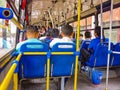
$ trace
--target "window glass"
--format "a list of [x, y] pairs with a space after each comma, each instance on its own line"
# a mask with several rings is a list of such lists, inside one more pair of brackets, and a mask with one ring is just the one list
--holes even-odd
[[[116, 27], [114, 26], [120, 26], [120, 7], [118, 8], [113, 9], [113, 13], [112, 22], [112, 26]], [[104, 12], [102, 15], [102, 23], [103, 21], [102, 25], [103, 23], [103, 28], [110, 27], [110, 11], [106, 11], [108, 12]], [[115, 28], [117, 29], [112, 29], [112, 33], [111, 40], [114, 44], [118, 42], [120, 42], [120, 28]], [[105, 37], [109, 38], [109, 30], [104, 30]], [[101, 15], [100, 14], [98, 15], [99, 21], [99, 25], [101, 25]]]
[[[112, 24], [113, 22], [112, 26], [119, 26], [120, 24], [120, 7], [113, 10], [113, 11]], [[109, 27], [110, 25], [110, 11], [106, 11], [108, 12], [104, 12], [102, 15], [102, 17], [103, 27]], [[101, 14], [98, 15], [99, 21], [99, 25], [101, 25]]]
[[0, 18], [0, 27], [1, 25], [0, 30], [0, 40], [1, 44], [0, 45], [0, 49], [9, 49], [14, 47], [15, 45], [16, 29], [16, 26], [10, 21], [9, 20], [9, 25], [7, 26], [3, 23], [5, 23], [5, 20], [1, 20]]
[[[17, 29], [16, 25], [15, 25], [10, 21], [12, 20], [8, 20], [0, 19], [0, 52], [2, 51], [2, 53], [0, 53], [0, 56], [1, 57], [7, 53], [9, 51], [15, 47], [16, 32], [16, 27]], [[6, 3], [5, 0], [0, 0], [1, 4], [0, 2], [0, 7], [6, 7]]]
[[[112, 34], [111, 41], [112, 42], [115, 44], [118, 42], [120, 42], [120, 28], [118, 29], [113, 29], [111, 33]], [[109, 37], [110, 33], [109, 35], [109, 30], [104, 30], [104, 34], [106, 38], [110, 38]]]
[[94, 23], [95, 21], [95, 17], [93, 16], [89, 16], [91, 17], [88, 17], [84, 19], [83, 18], [80, 22], [81, 28], [81, 30], [91, 29], [94, 29], [95, 25]]

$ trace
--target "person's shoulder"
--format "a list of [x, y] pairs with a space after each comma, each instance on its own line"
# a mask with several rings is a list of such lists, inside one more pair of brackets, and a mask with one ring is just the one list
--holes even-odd
[[92, 39], [90, 40], [92, 41], [97, 40], [99, 38], [94, 38]]
[[47, 37], [45, 36], [41, 37], [40, 36], [39, 40], [43, 40]]
[[61, 41], [60, 40], [59, 38], [54, 38], [50, 43], [50, 48], [55, 44]]
[[58, 41], [62, 40], [58, 38], [55, 38], [51, 41], [55, 42], [53, 41]]
[[91, 42], [95, 42], [99, 40], [98, 38], [93, 38], [95, 39], [91, 39]]
[[23, 42], [19, 42], [16, 47], [17, 52], [21, 46], [22, 45], [27, 41], [21, 41]]
[[38, 39], [29, 39], [27, 40], [23, 43], [28, 43], [28, 42], [32, 43], [39, 42], [43, 42]]

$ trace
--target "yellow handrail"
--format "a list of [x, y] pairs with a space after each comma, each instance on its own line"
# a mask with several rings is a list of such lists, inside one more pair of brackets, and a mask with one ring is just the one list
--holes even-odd
[[47, 61], [47, 79], [46, 86], [46, 90], [50, 90], [50, 58], [48, 58]]
[[[78, 25], [77, 32], [77, 36], [76, 40], [77, 38], [76, 42], [77, 40], [76, 45], [76, 51], [79, 51], [79, 45], [80, 31], [80, 15], [81, 11], [80, 13], [81, 7], [81, 0], [78, 0]], [[77, 83], [78, 69], [78, 56], [76, 56], [75, 70], [74, 81], [74, 90], [77, 90]]]
[[[8, 86], [10, 83], [10, 81], [15, 70], [17, 66], [17, 63], [13, 63], [5, 78], [0, 86], [0, 90], [7, 90]], [[23, 55], [21, 54], [20, 53], [16, 59], [18, 61], [19, 61], [21, 56]], [[16, 82], [16, 81], [15, 80], [15, 82]]]
[[[13, 90], [18, 90], [18, 73], [14, 73], [13, 78]], [[17, 58], [15, 59], [18, 61], [19, 61], [22, 55], [23, 54], [19, 54]]]
[[[23, 55], [46, 55], [48, 53], [46, 52], [24, 52]], [[73, 52], [51, 52], [52, 55], [63, 55], [67, 54], [72, 55], [75, 53]]]
[[13, 17], [11, 20], [20, 30], [23, 30], [23, 26]]
[[7, 90], [8, 86], [10, 83], [10, 81], [14, 72], [14, 71], [16, 68], [17, 64], [15, 62], [11, 67], [7, 74], [0, 87], [0, 90]]

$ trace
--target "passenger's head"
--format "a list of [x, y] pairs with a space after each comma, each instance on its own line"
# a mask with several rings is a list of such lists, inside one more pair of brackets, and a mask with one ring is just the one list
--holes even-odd
[[38, 29], [37, 29], [34, 27], [28, 27], [26, 31], [27, 40], [28, 39], [33, 38], [38, 38], [39, 37], [39, 33]]
[[92, 39], [91, 38], [91, 32], [87, 31], [86, 31], [84, 35], [85, 35], [85, 39], [88, 38]]
[[61, 28], [61, 33], [62, 37], [71, 37], [73, 33], [73, 27], [70, 25], [67, 24], [65, 25]]
[[95, 37], [100, 37], [101, 35], [101, 28], [102, 27], [98, 26], [94, 28], [96, 29], [95, 30], [94, 33]]
[[57, 29], [53, 29], [51, 34], [53, 38], [55, 38], [59, 37], [59, 30]]

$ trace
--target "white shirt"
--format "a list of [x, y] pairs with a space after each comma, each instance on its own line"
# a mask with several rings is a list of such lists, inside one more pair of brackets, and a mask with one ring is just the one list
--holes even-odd
[[72, 39], [71, 39], [67, 37], [63, 37], [62, 39], [56, 38], [52, 40], [50, 44], [50, 48], [52, 48], [54, 44], [59, 43], [73, 43]]

